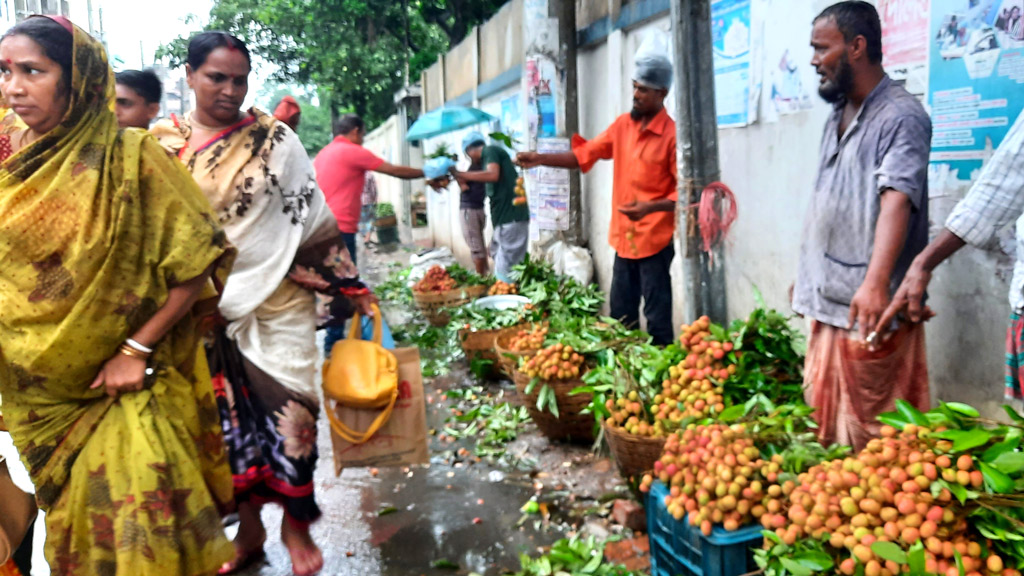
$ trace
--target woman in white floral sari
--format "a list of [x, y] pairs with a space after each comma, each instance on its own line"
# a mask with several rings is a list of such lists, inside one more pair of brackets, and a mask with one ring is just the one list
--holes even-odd
[[[314, 383], [319, 356], [315, 343], [316, 327], [335, 324], [349, 315], [353, 306], [366, 312], [374, 298], [359, 279], [322, 192], [317, 187], [312, 164], [297, 137], [285, 124], [256, 109], [241, 111], [250, 70], [248, 50], [240, 40], [223, 32], [205, 32], [190, 40], [187, 72], [189, 84], [196, 93], [197, 109], [186, 118], [171, 118], [152, 129], [164, 146], [176, 153], [204, 191], [238, 255], [223, 292], [219, 310], [225, 321], [207, 351], [230, 455], [240, 522], [235, 561], [225, 565], [220, 573], [232, 573], [261, 558], [265, 535], [258, 508], [265, 502], [279, 502], [286, 510], [281, 537], [290, 551], [295, 575], [315, 574], [323, 567], [322, 555], [309, 534], [309, 525], [321, 515], [313, 494], [313, 472], [316, 460], [316, 419], [319, 409]], [[318, 319], [315, 293], [323, 294], [324, 312]]]

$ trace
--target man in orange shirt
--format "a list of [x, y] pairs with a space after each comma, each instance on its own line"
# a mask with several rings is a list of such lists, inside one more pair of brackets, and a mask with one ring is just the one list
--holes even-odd
[[672, 66], [667, 57], [646, 55], [637, 59], [633, 83], [633, 107], [630, 113], [621, 115], [604, 133], [590, 141], [574, 135], [571, 152], [548, 154], [524, 152], [517, 155], [517, 162], [527, 169], [541, 165], [589, 171], [598, 160], [612, 159], [614, 168], [612, 200], [614, 208], [610, 225], [609, 242], [616, 252], [610, 299], [611, 316], [633, 326], [639, 325], [639, 309], [642, 298], [648, 331], [657, 345], [667, 345], [674, 340], [670, 267], [674, 254], [675, 209], [677, 196], [676, 145], [675, 123], [667, 114], [663, 104], [672, 80]]

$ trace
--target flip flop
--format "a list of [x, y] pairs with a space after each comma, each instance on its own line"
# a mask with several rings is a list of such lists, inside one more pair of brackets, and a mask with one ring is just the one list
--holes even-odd
[[244, 554], [238, 554], [236, 549], [236, 556], [233, 567], [225, 568], [218, 569], [218, 575], [225, 575], [238, 573], [252, 566], [257, 563], [265, 560], [266, 554], [263, 545]]

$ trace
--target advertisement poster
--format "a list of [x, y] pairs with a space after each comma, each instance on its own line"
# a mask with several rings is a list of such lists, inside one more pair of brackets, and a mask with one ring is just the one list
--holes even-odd
[[748, 125], [755, 120], [756, 108], [751, 107], [753, 77], [751, 68], [752, 54], [751, 0], [715, 0], [712, 4], [712, 22], [711, 27], [714, 58], [715, 90], [715, 100], [719, 127], [740, 127]]
[[557, 81], [555, 62], [539, 55], [526, 58], [524, 80], [525, 85], [529, 141], [533, 142], [537, 138], [547, 138], [554, 137], [557, 133], [555, 111], [555, 104]]
[[[569, 230], [569, 206], [570, 198], [568, 170], [548, 167], [539, 167], [530, 170], [527, 184], [528, 194], [528, 202], [532, 220], [537, 230]], [[562, 153], [570, 150], [569, 140], [564, 138], [544, 138], [538, 140], [538, 153]]]
[[764, 34], [765, 86], [762, 109], [768, 122], [776, 122], [779, 116], [793, 114], [812, 108], [817, 98], [818, 75], [810, 64], [813, 54], [809, 41], [810, 30], [807, 25], [816, 15], [810, 2], [793, 3], [788, 0], [771, 0], [765, 11]]
[[882, 29], [883, 65], [890, 77], [903, 84], [906, 89], [913, 94], [923, 98], [927, 92], [928, 56], [930, 0], [879, 0], [877, 7], [881, 20]]
[[932, 0], [929, 100], [933, 124], [932, 158], [933, 168], [946, 167], [941, 170], [954, 179], [967, 180], [1000, 143], [1024, 105], [1024, 28], [1021, 15], [1024, 10], [1024, 0]]

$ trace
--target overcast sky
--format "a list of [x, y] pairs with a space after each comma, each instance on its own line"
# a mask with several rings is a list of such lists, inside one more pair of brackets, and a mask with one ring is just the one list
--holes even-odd
[[[174, 0], [158, 2], [151, 0], [93, 0], [94, 11], [99, 6], [103, 6], [103, 26], [111, 55], [121, 58], [124, 62], [123, 68], [140, 68], [140, 59], [144, 54], [146, 67], [152, 65], [154, 52], [160, 45], [180, 36], [199, 30], [208, 19], [213, 0]], [[194, 14], [199, 20], [186, 25], [186, 17]], [[85, 4], [86, 0], [72, 0], [77, 4]]]

